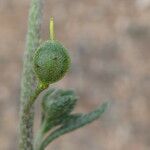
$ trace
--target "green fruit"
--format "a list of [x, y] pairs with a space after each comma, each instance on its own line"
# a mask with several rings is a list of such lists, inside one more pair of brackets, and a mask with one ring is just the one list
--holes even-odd
[[40, 45], [40, 46], [35, 53], [34, 58], [34, 69], [36, 73], [37, 76], [42, 83], [46, 84], [50, 84], [55, 82], [59, 80], [64, 76], [68, 69], [70, 65], [70, 59], [69, 55], [67, 51], [63, 46], [62, 44], [56, 41], [47, 41]]

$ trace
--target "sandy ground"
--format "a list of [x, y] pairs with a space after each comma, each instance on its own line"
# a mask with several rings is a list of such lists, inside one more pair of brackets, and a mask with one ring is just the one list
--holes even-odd
[[[45, 0], [44, 9], [44, 17], [42, 23], [42, 40], [48, 39], [48, 24], [50, 16], [54, 16], [57, 39], [61, 41], [69, 49], [72, 59], [72, 66], [71, 70], [65, 78], [54, 86], [66, 88], [74, 88], [80, 97], [76, 111], [79, 112], [88, 112], [104, 101], [108, 100], [111, 104], [108, 111], [97, 121], [90, 125], [62, 137], [52, 143], [47, 149], [56, 150], [146, 150], [150, 150], [150, 121], [149, 117], [150, 109], [150, 45], [150, 0], [58, 0]], [[0, 150], [17, 150], [18, 121], [21, 71], [22, 71], [22, 60], [24, 51], [27, 26], [27, 19], [30, 0], [24, 0], [20, 1], [14, 0], [1, 0], [0, 3]], [[40, 111], [37, 111], [35, 125], [38, 124]], [[37, 105], [36, 111], [39, 106]]]

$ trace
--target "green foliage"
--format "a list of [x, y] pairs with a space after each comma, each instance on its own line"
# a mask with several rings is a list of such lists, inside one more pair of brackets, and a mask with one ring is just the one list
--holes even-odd
[[108, 103], [104, 103], [104, 104], [93, 111], [87, 114], [76, 114], [70, 115], [67, 117], [65, 118], [64, 116], [62, 123], [61, 121], [59, 125], [61, 125], [61, 126], [48, 135], [42, 142], [40, 145], [40, 146], [39, 150], [44, 150], [45, 147], [54, 140], [62, 135], [63, 135], [74, 130], [86, 125], [92, 122], [100, 117], [105, 111], [107, 107]]
[[36, 52], [34, 56], [34, 69], [35, 71], [37, 76], [42, 83], [46, 84], [50, 84], [55, 82], [59, 80], [64, 76], [68, 69], [70, 65], [70, 59], [69, 55], [67, 51], [64, 47], [63, 45], [56, 41], [51, 41], [49, 40], [40, 45]]
[[[45, 94], [43, 97], [42, 104], [42, 111], [44, 116], [40, 129], [40, 135], [38, 134], [35, 142], [36, 148], [36, 150], [44, 150], [45, 147], [55, 139], [64, 134], [86, 125], [95, 120], [99, 118], [107, 108], [107, 103], [104, 103], [104, 104], [93, 111], [87, 114], [81, 114], [83, 113], [77, 114], [71, 114], [76, 104], [77, 98], [77, 97], [74, 92], [75, 91], [70, 90], [54, 89], [49, 89]], [[53, 131], [49, 133], [50, 130], [57, 127], [59, 127]], [[48, 132], [49, 134], [50, 135], [46, 136]]]
[[56, 90], [55, 89], [52, 93], [45, 96], [44, 97], [43, 101], [42, 102], [42, 106], [44, 115], [47, 120], [51, 121], [61, 117], [61, 118], [68, 115], [73, 109], [76, 103], [77, 99], [77, 98], [74, 92], [70, 90], [66, 91], [64, 91], [60, 89]]
[[[70, 65], [70, 57], [67, 51], [62, 44], [54, 40], [54, 23], [52, 18], [50, 24], [50, 40], [43, 43], [38, 47], [39, 43], [39, 31], [41, 15], [41, 0], [32, 0], [29, 19], [29, 27], [27, 39], [27, 51], [25, 56], [23, 77], [22, 82], [21, 102], [20, 121], [20, 150], [44, 150], [48, 144], [60, 136], [64, 134], [72, 131], [92, 122], [100, 117], [107, 108], [107, 102], [93, 111], [89, 113], [85, 114], [76, 114], [72, 113], [78, 99], [76, 95], [73, 90], [53, 89], [48, 89], [45, 94], [42, 98], [41, 111], [42, 115], [41, 124], [36, 136], [34, 140], [34, 147], [32, 142], [33, 132], [33, 122], [34, 116], [33, 107], [34, 103], [41, 92], [45, 91], [48, 86], [53, 83], [60, 80], [66, 73]], [[34, 78], [37, 77], [37, 79]]]

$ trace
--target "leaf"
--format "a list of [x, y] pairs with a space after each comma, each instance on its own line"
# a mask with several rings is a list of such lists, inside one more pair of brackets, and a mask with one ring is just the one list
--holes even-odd
[[80, 116], [82, 114], [73, 114], [75, 115], [71, 115], [62, 117], [59, 118], [46, 123], [45, 124], [43, 131], [44, 134], [48, 132], [48, 131], [54, 127], [56, 127], [56, 126], [64, 124], [71, 119], [73, 119], [74, 117], [74, 119]]
[[42, 104], [46, 119], [50, 120], [50, 121], [63, 116], [65, 115], [65, 116], [71, 113], [71, 112], [74, 108], [76, 104], [77, 98], [73, 92], [70, 93], [70, 91], [61, 91], [63, 90], [59, 91], [59, 95], [57, 92], [57, 94], [53, 94], [54, 92], [56, 93], [55, 91], [53, 92], [49, 98], [50, 99], [44, 99]]
[[86, 125], [87, 124], [88, 124], [99, 118], [105, 111], [108, 105], [108, 103], [106, 102], [104, 103], [99, 107], [93, 111], [87, 114], [82, 114], [76, 117], [72, 118], [71, 118], [65, 122], [64, 122], [62, 126], [54, 131], [48, 136], [46, 138], [42, 143], [40, 149], [40, 150], [44, 150], [45, 147], [54, 140], [62, 135], [63, 135], [74, 130]]
[[69, 117], [70, 119], [70, 114], [74, 108], [76, 104], [77, 100], [77, 96], [75, 95], [74, 91], [70, 90], [54, 89], [49, 89], [45, 94], [43, 97], [42, 106], [42, 116], [44, 116], [42, 120], [42, 128], [44, 129], [44, 133], [48, 132], [51, 129], [56, 126], [61, 124], [64, 120], [68, 120]]
[[[50, 88], [45, 92], [45, 93], [43, 97], [43, 100], [47, 100], [54, 99], [61, 94], [63, 90], [62, 89]], [[42, 100], [42, 102], [43, 102], [43, 101]]]

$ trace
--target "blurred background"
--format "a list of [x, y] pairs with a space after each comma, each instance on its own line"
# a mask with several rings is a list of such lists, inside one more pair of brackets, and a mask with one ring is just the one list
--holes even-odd
[[[72, 67], [70, 71], [63, 80], [54, 85], [58, 87], [69, 88], [75, 89], [80, 98], [78, 105], [75, 111], [80, 112], [89, 112], [103, 102], [107, 100], [111, 102], [109, 109], [99, 120], [83, 128], [59, 138], [50, 145], [46, 150], [136, 150], [150, 150], [150, 90], [150, 4], [150, 0], [45, 0], [44, 7], [41, 34], [42, 32], [42, 40], [47, 40], [49, 36], [48, 33], [49, 19], [52, 15], [55, 19], [55, 30], [57, 38], [68, 48], [72, 58]], [[25, 49], [25, 43], [27, 28], [27, 22], [30, 0], [0, 0], [0, 150], [16, 150], [17, 146], [20, 87], [23, 54]], [[41, 113], [37, 111], [35, 125], [39, 123], [39, 114]], [[40, 107], [37, 103], [35, 107]]]

